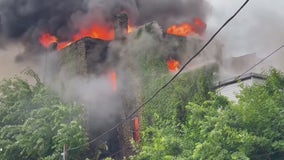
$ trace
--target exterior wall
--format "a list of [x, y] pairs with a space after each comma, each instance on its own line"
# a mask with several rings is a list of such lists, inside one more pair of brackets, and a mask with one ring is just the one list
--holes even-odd
[[219, 92], [219, 94], [224, 96], [228, 98], [229, 100], [234, 102], [237, 103], [238, 101], [238, 97], [237, 99], [236, 95], [240, 94], [240, 93], [242, 89], [240, 86], [242, 85], [247, 86], [251, 86], [256, 83], [259, 84], [260, 84], [264, 83], [264, 79], [251, 76], [247, 79], [243, 80], [240, 81], [242, 82], [237, 82], [226, 85], [220, 86], [222, 87], [217, 87], [217, 92]]
[[87, 72], [86, 53], [85, 42], [82, 40], [71, 45], [60, 52], [61, 57], [60, 61], [61, 60], [60, 64], [61, 68], [68, 72], [72, 75], [78, 75], [76, 74], [85, 75]]
[[248, 79], [248, 80], [243, 81], [239, 83], [236, 83], [228, 85], [222, 87], [217, 90], [220, 94], [226, 97], [231, 101], [238, 102], [238, 100], [236, 96], [237, 95], [240, 93], [241, 89], [240, 85], [242, 84], [246, 86], [250, 86], [254, 83], [252, 83], [252, 79]]
[[107, 48], [109, 43], [110, 42], [97, 39], [87, 38], [83, 38], [85, 39], [80, 40], [69, 46], [60, 52], [61, 58], [61, 67], [70, 74], [73, 75], [78, 75], [97, 74], [101, 74], [105, 69], [106, 68], [105, 59], [107, 52]]
[[115, 32], [115, 39], [117, 40], [121, 40], [125, 39], [128, 32], [128, 17], [126, 13], [120, 13], [115, 16], [114, 26]]

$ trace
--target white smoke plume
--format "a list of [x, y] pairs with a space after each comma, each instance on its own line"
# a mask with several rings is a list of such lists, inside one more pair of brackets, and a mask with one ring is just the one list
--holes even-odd
[[[282, 20], [284, 17], [283, 10], [284, 2], [280, 0], [271, 1], [260, 0], [256, 1], [250, 1], [246, 7], [241, 12], [218, 36], [219, 41], [223, 42], [223, 61], [225, 65], [224, 68], [226, 73], [224, 73], [227, 78], [235, 76], [242, 73], [251, 66], [255, 64], [260, 60], [284, 43], [284, 39], [283, 32], [284, 24]], [[207, 33], [209, 37], [227, 18], [229, 18], [233, 13], [244, 2], [237, 0], [225, 1], [221, 0], [212, 0], [208, 1], [212, 7], [212, 11], [207, 20]], [[282, 60], [284, 51], [282, 50], [275, 54], [253, 70], [250, 72], [261, 72], [270, 68], [270, 67], [274, 67], [283, 71], [284, 71], [284, 68]], [[229, 60], [230, 58], [237, 59], [247, 59], [237, 65], [233, 65]], [[243, 56], [247, 55], [246, 58]]]

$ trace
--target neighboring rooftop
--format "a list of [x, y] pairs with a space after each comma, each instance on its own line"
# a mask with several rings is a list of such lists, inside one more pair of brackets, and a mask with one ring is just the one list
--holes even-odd
[[238, 95], [240, 93], [242, 88], [241, 88], [240, 84], [242, 84], [245, 86], [251, 86], [256, 83], [261, 84], [265, 81], [266, 77], [264, 75], [257, 73], [248, 73], [241, 76], [234, 77], [226, 80], [217, 82], [215, 87], [217, 91], [218, 92], [222, 95], [226, 97], [231, 101], [238, 102], [238, 98], [235, 96]]
[[220, 81], [217, 82], [215, 86], [217, 89], [221, 87], [222, 87], [232, 84], [237, 83], [250, 79], [254, 79], [265, 80], [266, 78], [267, 77], [262, 74], [256, 73], [250, 72], [252, 73], [243, 74], [245, 75], [238, 76], [224, 80]]

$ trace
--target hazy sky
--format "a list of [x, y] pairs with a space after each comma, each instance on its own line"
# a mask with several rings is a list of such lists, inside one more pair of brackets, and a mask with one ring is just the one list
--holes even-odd
[[[224, 45], [224, 54], [231, 54], [236, 56], [241, 55], [248, 53], [256, 52], [260, 57], [283, 44], [284, 44], [284, 1], [282, 0], [275, 0], [271, 1], [265, 0], [251, 0], [247, 5], [240, 13], [221, 33], [217, 38], [221, 40]], [[212, 11], [207, 21], [208, 23], [208, 36], [212, 34], [227, 19], [240, 7], [245, 0], [208, 0], [212, 6]]]
[[15, 63], [15, 59], [17, 55], [23, 51], [23, 47], [21, 45], [17, 44], [13, 45], [12, 43], [11, 45], [7, 46], [7, 50], [1, 49], [0, 50], [0, 80], [6, 78], [13, 77], [16, 75], [18, 75], [26, 78], [27, 77], [20, 73], [22, 72], [22, 71], [28, 68], [31, 68], [36, 71], [38, 70], [34, 62], [29, 61], [25, 63]]

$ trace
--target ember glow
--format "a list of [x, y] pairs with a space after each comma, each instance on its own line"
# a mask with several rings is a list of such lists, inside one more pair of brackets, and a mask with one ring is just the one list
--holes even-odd
[[131, 33], [135, 31], [135, 27], [131, 25], [128, 25], [128, 33]]
[[115, 71], [111, 71], [108, 75], [110, 81], [113, 89], [115, 93], [117, 90], [117, 73]]
[[167, 61], [168, 69], [170, 72], [175, 72], [179, 71], [180, 63], [179, 61], [172, 59], [171, 59]]
[[133, 138], [135, 142], [139, 142], [140, 140], [140, 124], [139, 119], [140, 118], [136, 117], [133, 119], [134, 127]]
[[174, 25], [168, 28], [167, 33], [170, 34], [179, 36], [183, 36], [184, 37], [189, 36], [195, 34], [201, 34], [205, 31], [206, 27], [206, 25], [202, 20], [197, 18], [198, 19], [195, 19], [193, 24], [187, 23], [183, 23], [180, 25]]
[[197, 20], [196, 18], [194, 22], [195, 28], [195, 32], [199, 34], [201, 34], [205, 31], [207, 26], [206, 23], [201, 20], [202, 19], [197, 18]]

